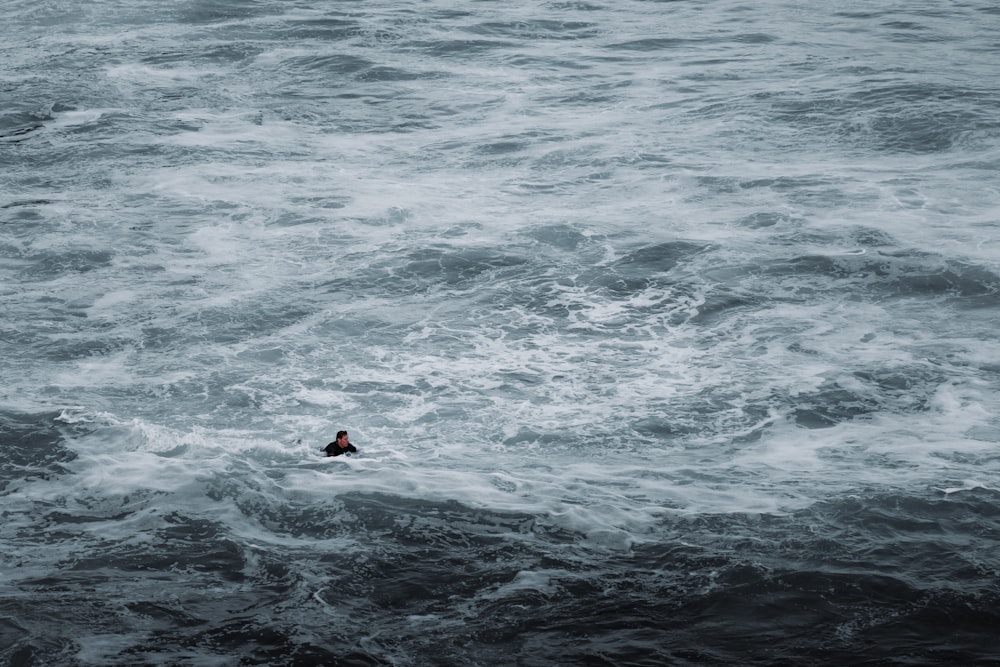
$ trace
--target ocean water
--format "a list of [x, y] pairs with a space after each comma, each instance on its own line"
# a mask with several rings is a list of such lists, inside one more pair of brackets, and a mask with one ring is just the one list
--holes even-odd
[[[1000, 652], [1000, 10], [993, 0], [799, 3], [776, 0], [498, 2], [291, 0], [7, 0], [0, 29], [0, 657], [8, 665], [998, 665]], [[320, 449], [346, 428], [360, 455], [325, 459]]]

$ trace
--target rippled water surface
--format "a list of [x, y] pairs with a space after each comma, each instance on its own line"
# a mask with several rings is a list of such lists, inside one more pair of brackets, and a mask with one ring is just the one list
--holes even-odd
[[[1000, 391], [1000, 11], [990, 2], [651, 2], [453, 2], [12, 0], [0, 25], [0, 655], [10, 665], [1000, 665], [1000, 419], [995, 415]], [[320, 449], [344, 428], [361, 454], [330, 459]]]

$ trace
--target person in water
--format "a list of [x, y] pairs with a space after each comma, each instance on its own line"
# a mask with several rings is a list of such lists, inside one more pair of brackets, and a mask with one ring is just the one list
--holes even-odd
[[348, 435], [347, 431], [338, 431], [335, 441], [328, 444], [325, 449], [327, 457], [342, 455], [340, 454], [355, 453], [358, 451], [349, 441]]

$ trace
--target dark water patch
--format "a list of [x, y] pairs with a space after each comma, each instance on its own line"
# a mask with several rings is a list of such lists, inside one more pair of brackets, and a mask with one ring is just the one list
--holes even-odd
[[897, 413], [912, 413], [926, 410], [933, 395], [940, 384], [944, 382], [944, 377], [936, 371], [923, 368], [883, 368], [855, 371], [854, 378], [862, 383], [859, 387], [850, 389], [835, 381], [827, 381], [815, 392], [801, 393], [787, 398], [783, 401], [790, 406], [790, 416], [799, 425], [808, 428], [825, 428], [866, 415], [884, 412]]
[[923, 45], [953, 41], [955, 37], [941, 33], [926, 25], [911, 21], [887, 21], [880, 26], [886, 29], [890, 41], [900, 43], [915, 43]]
[[850, 230], [850, 237], [853, 243], [864, 248], [880, 248], [897, 246], [898, 242], [894, 238], [884, 231], [874, 228], [862, 227], [858, 226]]
[[[405, 335], [403, 326], [396, 322], [391, 322], [372, 314], [358, 313], [349, 318], [338, 318], [323, 324], [320, 334], [334, 336], [342, 340], [366, 340], [366, 344], [379, 335], [385, 335], [398, 341], [397, 335]], [[387, 288], [367, 282], [360, 284], [354, 281], [326, 284], [328, 289], [332, 286], [336, 292], [350, 294], [355, 299], [372, 294], [367, 291], [377, 286], [378, 293]], [[371, 391], [373, 384], [362, 380], [338, 386], [353, 391]], [[427, 289], [395, 283], [391, 289], [405, 290], [407, 294], [419, 293], [419, 289]]]
[[[949, 260], [933, 254], [910, 251], [891, 252], [883, 250], [873, 253], [855, 253], [847, 255], [805, 255], [789, 259], [773, 261], [751, 269], [765, 276], [822, 276], [838, 281], [848, 281], [860, 285], [889, 297], [915, 297], [938, 296], [954, 300], [959, 304], [974, 307], [993, 305], [1000, 299], [1000, 276], [981, 266], [958, 260]], [[888, 239], [876, 236], [868, 239], [876, 244]]]
[[[942, 111], [926, 113], [912, 111], [878, 117], [872, 120], [862, 131], [862, 135], [870, 134], [877, 144], [884, 150], [905, 153], [927, 153], [940, 152], [952, 149], [959, 143], [964, 132], [979, 129], [974, 116], [958, 111]], [[847, 128], [844, 133], [850, 137], [851, 128]]]
[[[91, 544], [86, 550], [75, 554], [60, 565], [59, 571], [76, 580], [90, 578], [108, 582], [125, 573], [185, 573], [195, 576], [203, 576], [213, 580], [239, 583], [245, 581], [247, 565], [244, 547], [228, 536], [228, 529], [222, 524], [173, 512], [163, 517], [161, 526], [151, 533], [147, 542], [135, 544], [131, 540], [123, 543], [103, 542]], [[109, 522], [118, 517], [108, 517]]]
[[67, 474], [66, 464], [76, 459], [76, 454], [67, 446], [65, 435], [54, 420], [56, 415], [50, 414], [30, 415], [8, 412], [0, 412], [0, 494], [6, 494], [17, 490], [22, 482], [38, 479], [46, 479], [56, 475]]
[[69, 324], [73, 331], [62, 331], [54, 337], [40, 336], [29, 338], [24, 341], [32, 350], [46, 360], [62, 362], [91, 359], [132, 349], [135, 342], [132, 338], [121, 337], [110, 332], [112, 325], [103, 325], [95, 327], [81, 326], [82, 322]]
[[316, 73], [326, 75], [343, 75], [358, 74], [375, 66], [373, 62], [363, 58], [344, 54], [304, 56], [285, 59], [282, 64], [282, 69], [295, 73]]
[[12, 667], [31, 667], [36, 664], [34, 653], [30, 646], [26, 646], [21, 643], [31, 636], [31, 631], [22, 626], [13, 619], [9, 618], [0, 618], [0, 659], [6, 659], [6, 664]]
[[451, 40], [427, 42], [414, 42], [412, 46], [430, 55], [442, 57], [471, 57], [493, 52], [500, 52], [508, 49], [512, 49], [518, 45], [512, 42], [499, 40], [471, 39], [467, 40]]
[[775, 37], [766, 33], [743, 33], [732, 36], [732, 41], [743, 44], [768, 44], [777, 41]]
[[935, 270], [911, 271], [904, 267], [903, 274], [892, 283], [899, 295], [941, 295], [960, 300], [965, 305], [976, 307], [996, 306], [1000, 300], [1000, 277], [985, 268], [958, 261], [949, 261]]
[[[297, 211], [293, 212], [282, 212], [276, 215], [274, 219], [268, 222], [268, 226], [285, 227], [293, 227], [304, 225], [323, 227], [328, 221], [310, 211], [306, 212]], [[339, 201], [335, 198], [328, 198], [319, 197], [315, 198], [303, 198], [302, 202], [308, 207], [314, 209], [335, 209], [342, 208], [346, 205], [347, 199]]]
[[[590, 282], [580, 284], [573, 275], [558, 275], [562, 271], [570, 271], [558, 264], [543, 262], [536, 259], [522, 275], [514, 276], [494, 292], [495, 297], [512, 309], [515, 319], [507, 319], [503, 325], [508, 340], [519, 340], [529, 338], [550, 323], [567, 325], [570, 314], [585, 310], [591, 302], [590, 298], [575, 291], [581, 288], [590, 294], [592, 288], [604, 289]], [[542, 316], [542, 320], [518, 317], [523, 312]]]
[[8, 111], [0, 114], [0, 139], [8, 143], [14, 143], [26, 139], [28, 135], [43, 127], [45, 122], [53, 120], [52, 108], [44, 108], [40, 109], [27, 109], [19, 111]]
[[[209, 498], [220, 499], [230, 495], [243, 513], [257, 522], [265, 529], [277, 535], [285, 535], [297, 538], [327, 539], [350, 534], [354, 528], [350, 515], [345, 515], [342, 502], [332, 499], [328, 504], [320, 505], [287, 501], [279, 501], [267, 495], [251, 489], [233, 488], [226, 485], [214, 485], [208, 492]], [[337, 474], [340, 470], [330, 470], [330, 474]]]
[[719, 194], [737, 194], [749, 190], [764, 188], [785, 194], [793, 194], [812, 191], [830, 189], [833, 185], [828, 178], [820, 176], [758, 178], [751, 179], [714, 176], [699, 176], [696, 180], [698, 184]]
[[376, 493], [338, 495], [338, 500], [357, 523], [363, 525], [369, 532], [392, 538], [409, 547], [417, 546], [446, 548], [459, 546], [495, 548], [502, 552], [512, 551], [505, 560], [510, 560], [514, 553], [529, 547], [517, 540], [512, 542], [509, 538], [520, 535], [530, 542], [535, 538], [541, 538], [556, 544], [571, 544], [579, 538], [575, 533], [555, 526], [551, 522], [529, 514], [473, 508], [453, 500], [438, 501]]
[[244, 304], [234, 307], [221, 307], [205, 308], [186, 318], [186, 329], [192, 336], [201, 332], [214, 343], [232, 343], [249, 340], [281, 330], [312, 315], [313, 311], [299, 304], [267, 302], [265, 303]]
[[139, 61], [150, 65], [159, 66], [176, 64], [187, 67], [190, 63], [200, 63], [230, 65], [254, 59], [264, 51], [261, 47], [244, 42], [232, 43], [208, 43], [195, 50], [189, 49], [165, 50], [145, 55]]
[[[605, 273], [601, 272], [587, 277], [585, 284], [587, 288], [609, 296], [615, 300], [625, 299], [645, 291], [659, 284], [660, 277], [636, 277], [614, 273]], [[573, 308], [578, 310], [580, 305]]]
[[[38, 667], [42, 665], [74, 665], [79, 664], [78, 657], [79, 647], [72, 639], [65, 637], [65, 629], [53, 628], [51, 632], [46, 633], [42, 636], [35, 634], [24, 638], [9, 645], [0, 645], [0, 658], [7, 660], [4, 664], [10, 667]], [[36, 633], [41, 624], [33, 624], [32, 628]]]
[[[663, 416], [653, 420], [640, 420], [634, 426], [643, 428], [641, 432], [659, 439], [673, 440], [673, 444], [687, 448], [693, 454], [700, 456], [716, 456], [709, 450], [703, 450], [701, 444], [693, 445], [686, 439], [677, 437], [698, 433], [724, 435], [727, 448], [734, 448], [740, 445], [759, 441], [773, 421], [772, 411], [776, 400], [747, 401], [738, 393], [725, 386], [703, 391], [682, 405], [671, 405], [662, 410]], [[685, 475], [696, 480], [711, 482], [718, 481], [689, 470]]]
[[904, 274], [898, 278], [898, 292], [903, 295], [940, 294], [960, 300], [965, 305], [973, 307], [991, 307], [1000, 304], [1000, 276], [983, 267], [960, 261], [945, 261], [943, 265], [930, 270], [914, 271], [904, 268]]
[[521, 21], [499, 22], [491, 22], [483, 23], [467, 28], [467, 32], [491, 37], [512, 38], [523, 40], [577, 40], [596, 36], [600, 34], [600, 26], [594, 23], [575, 21], [561, 21], [541, 19], [528, 19]]
[[805, 220], [787, 213], [768, 211], [759, 211], [742, 218], [736, 223], [742, 226], [754, 229], [761, 229], [781, 225], [779, 226], [793, 225], [800, 226]]
[[428, 248], [409, 253], [401, 266], [391, 268], [389, 277], [380, 279], [378, 283], [394, 283], [405, 289], [427, 290], [438, 286], [467, 287], [494, 277], [501, 277], [528, 264], [528, 260], [518, 255], [509, 254], [490, 248], [452, 248], [442, 246]]
[[[263, 550], [241, 566], [250, 576], [233, 578], [226, 574], [241, 563], [197, 542], [186, 544], [193, 557], [155, 538], [148, 552], [105, 544], [106, 562], [99, 558], [70, 561], [75, 566], [47, 579], [21, 581], [19, 599], [31, 599], [31, 604], [15, 603], [7, 607], [12, 617], [32, 628], [29, 636], [23, 637], [14, 649], [37, 656], [41, 664], [78, 664], [60, 659], [59, 651], [70, 649], [72, 655], [89, 655], [92, 661], [108, 665], [169, 664], [352, 664], [328, 661], [332, 655], [350, 655], [356, 643], [333, 640], [330, 628], [317, 626], [317, 617], [291, 610], [296, 607], [316, 607], [300, 597], [294, 587], [300, 580], [295, 572]], [[43, 639], [50, 634], [70, 638], [67, 646], [54, 647]], [[158, 547], [180, 560], [159, 559], [153, 551]], [[88, 642], [93, 635], [115, 638], [111, 643]], [[196, 528], [195, 537], [205, 538], [207, 532]], [[310, 641], [311, 629], [317, 628], [317, 641]], [[290, 608], [287, 614], [277, 610], [287, 604]]]
[[158, 350], [168, 350], [179, 349], [190, 337], [181, 333], [177, 326], [169, 325], [150, 325], [142, 326], [138, 335], [137, 340], [142, 349], [151, 351]]
[[433, 19], [447, 21], [472, 17], [476, 15], [475, 7], [470, 5], [469, 9], [463, 8], [448, 8], [440, 7], [427, 9], [427, 16]]
[[[591, 290], [606, 294], [615, 299], [631, 297], [653, 287], [676, 288], [675, 299], [688, 294], [681, 283], [682, 277], [672, 277], [677, 270], [682, 268], [691, 260], [708, 250], [711, 246], [683, 241], [672, 241], [663, 243], [641, 247], [626, 253], [611, 263], [594, 262], [594, 266], [581, 272], [575, 282]], [[584, 263], [589, 267], [592, 263]]]
[[495, 141], [477, 146], [476, 151], [485, 155], [496, 155], [519, 152], [523, 150], [529, 145], [524, 142], [518, 141]]
[[[853, 372], [855, 377], [866, 382], [883, 392], [895, 394], [910, 394], [916, 389], [928, 387], [935, 387], [947, 381], [947, 377], [939, 369], [930, 367], [912, 367], [888, 366], [869, 370], [862, 370]], [[932, 388], [927, 394], [934, 393]]]
[[766, 117], [768, 121], [822, 133], [850, 146], [873, 148], [883, 152], [921, 154], [948, 151], [961, 145], [965, 140], [997, 128], [998, 101], [984, 91], [945, 85], [902, 83], [887, 85], [881, 80], [862, 83], [855, 91], [833, 96], [822, 94], [807, 97], [797, 93], [759, 93], [754, 99], [767, 105]]
[[700, 303], [694, 307], [694, 314], [687, 311], [678, 312], [671, 320], [677, 324], [683, 321], [705, 326], [712, 326], [735, 312], [756, 308], [766, 301], [765, 297], [746, 294], [724, 288], [712, 288], [705, 292]]
[[[318, 130], [326, 134], [408, 132], [439, 127], [439, 115], [434, 105], [412, 104], [412, 97], [400, 95], [389, 80], [383, 85], [373, 80], [363, 81], [366, 85], [360, 87], [352, 83], [364, 79], [366, 72], [384, 72], [388, 77], [398, 74], [405, 79], [427, 79], [441, 76], [438, 72], [411, 72], [407, 70], [383, 70], [380, 65], [361, 69], [351, 75], [349, 80], [335, 86], [324, 73], [308, 83], [312, 86], [308, 98], [293, 106], [284, 106], [278, 111], [283, 118], [303, 121], [316, 126]], [[292, 99], [300, 96], [290, 89], [300, 86], [301, 81], [292, 81], [286, 94]], [[338, 111], [334, 122], [331, 115], [333, 107]], [[293, 72], [292, 78], [300, 76]]]
[[[412, 664], [607, 664], [611, 665], [678, 664], [888, 664], [901, 654], [920, 664], [933, 664], [945, 654], [964, 664], [985, 664], [992, 659], [1000, 596], [995, 588], [998, 509], [996, 492], [980, 490], [946, 496], [866, 493], [826, 501], [790, 515], [708, 515], [666, 519], [658, 531], [644, 535], [629, 549], [612, 553], [590, 546], [580, 533], [560, 528], [552, 517], [474, 508], [452, 501], [433, 501], [382, 494], [340, 494], [333, 503], [316, 502], [317, 509], [340, 515], [359, 544], [330, 550], [326, 541], [265, 549], [239, 544], [222, 524], [173, 512], [146, 546], [104, 544], [113, 552], [102, 563], [95, 549], [62, 574], [21, 584], [35, 604], [3, 603], [15, 648], [51, 661], [58, 649], [20, 631], [59, 622], [63, 636], [118, 635], [104, 664], [240, 656], [243, 664], [312, 664], [338, 658], [337, 664], [390, 664], [401, 654]], [[364, 643], [357, 642], [359, 627], [366, 629]]]
[[[0, 224], [9, 225], [8, 229], [20, 234], [30, 230], [48, 219], [43, 212], [34, 208], [17, 208], [12, 213], [5, 215]], [[6, 256], [19, 258], [23, 253], [22, 247], [6, 244], [0, 245], [0, 250]]]
[[877, 411], [879, 406], [873, 399], [861, 396], [840, 387], [833, 383], [829, 383], [822, 388], [810, 394], [800, 395], [795, 398], [795, 404], [791, 411], [791, 416], [798, 425], [810, 428], [826, 428], [859, 416], [870, 414]]
[[233, 21], [242, 21], [276, 13], [279, 9], [270, 3], [257, 1], [247, 2], [240, 0], [186, 0], [170, 8], [173, 19], [182, 24], [203, 25]]
[[675, 163], [676, 159], [675, 156], [647, 152], [643, 152], [625, 157], [615, 157], [616, 164], [642, 170], [647, 169], [660, 170]]
[[125, 604], [125, 608], [132, 614], [141, 618], [151, 620], [155, 626], [164, 627], [190, 628], [206, 624], [204, 620], [192, 616], [179, 609], [172, 609], [163, 605], [149, 601], [136, 601]]
[[572, 1], [570, 2], [553, 2], [547, 3], [547, 6], [557, 10], [590, 11], [602, 11], [608, 8], [603, 5], [586, 2], [578, 2]]
[[384, 66], [373, 66], [359, 73], [356, 78], [360, 81], [414, 81], [423, 80], [445, 76], [439, 72], [432, 72], [430, 73]]
[[744, 179], [712, 177], [699, 177], [698, 182], [719, 193], [734, 194], [748, 190], [767, 189], [786, 196], [791, 203], [807, 204], [809, 208], [822, 208], [828, 206], [841, 205], [857, 201], [858, 195], [849, 193], [828, 178], [819, 176], [805, 176], [801, 177], [787, 177]]
[[882, 23], [881, 26], [895, 29], [908, 30], [925, 31], [929, 29], [928, 27], [920, 24], [909, 21], [888, 21]]
[[[556, 58], [549, 56], [539, 56], [523, 54], [516, 54], [502, 59], [505, 64], [512, 67], [534, 70], [548, 74], [561, 70], [567, 70], [580, 71], [593, 69], [590, 64], [582, 60], [573, 60]], [[585, 93], [567, 95], [561, 92], [557, 95], [540, 95], [536, 98], [539, 103], [560, 105], [578, 103], [582, 106], [589, 101], [595, 104], [606, 102], [616, 99], [609, 96], [589, 96]]]
[[[873, 413], [892, 413], [896, 414], [915, 413], [927, 410], [934, 395], [947, 378], [938, 368], [928, 365], [886, 366], [854, 371], [850, 389], [835, 381], [829, 381], [814, 392], [799, 394], [785, 400], [791, 407], [791, 414], [796, 423], [807, 428], [823, 428]], [[799, 350], [806, 353], [816, 354], [810, 350]]]
[[333, 42], [341, 42], [349, 38], [357, 36], [359, 32], [359, 25], [357, 21], [352, 19], [333, 16], [324, 16], [315, 18], [303, 19], [286, 19], [282, 26], [291, 35], [298, 39], [306, 39], [327, 40]]
[[989, 553], [1000, 543], [1000, 492], [980, 487], [947, 494], [931, 490], [934, 495], [868, 494], [823, 502], [810, 512], [829, 528], [831, 537], [839, 544], [835, 554], [841, 568], [852, 561], [864, 562], [927, 589], [990, 590], [992, 580], [1000, 571]]
[[[616, 591], [604, 590], [604, 596], [594, 585], [562, 583], [567, 592], [550, 595], [515, 595], [482, 607], [478, 615], [470, 619], [471, 636], [481, 650], [502, 664], [509, 662], [524, 665], [649, 665], [678, 664], [670, 660], [672, 643], [667, 625], [671, 610], [648, 599], [629, 599]], [[572, 603], [572, 599], [590, 599], [590, 609], [585, 612]]]
[[302, 639], [302, 631], [299, 627], [278, 628], [266, 623], [237, 620], [196, 634], [183, 640], [182, 645], [222, 658], [239, 656], [239, 665], [341, 665], [356, 667], [382, 665], [381, 661], [360, 651], [343, 648], [339, 651], [322, 648]]
[[549, 225], [532, 229], [529, 236], [541, 243], [552, 246], [565, 251], [573, 251], [586, 244], [589, 240], [586, 235], [568, 225]]
[[9, 128], [0, 133], [0, 138], [9, 143], [16, 143], [28, 139], [31, 133], [43, 127], [43, 123], [37, 122], [22, 125], [18, 127]]
[[681, 415], [674, 414], [669, 417], [663, 416], [656, 416], [644, 417], [631, 423], [631, 429], [641, 436], [654, 438], [658, 440], [669, 439], [698, 432], [700, 429], [695, 428], [692, 423]]
[[611, 50], [648, 52], [669, 51], [701, 43], [704, 40], [691, 38], [675, 38], [659, 37], [657, 38], [647, 38], [608, 45], [604, 48]]
[[[720, 652], [742, 648], [746, 657], [764, 661], [766, 642], [774, 641], [773, 649], [791, 656], [813, 655], [825, 664], [862, 654], [883, 637], [897, 637], [893, 650], [906, 646], [926, 658], [947, 647], [953, 633], [963, 634], [955, 649], [981, 659], [989, 655], [987, 645], [976, 648], [971, 638], [980, 637], [998, 615], [993, 606], [1000, 595], [990, 581], [997, 572], [988, 555], [1000, 540], [997, 506], [992, 502], [954, 503], [940, 499], [902, 495], [875, 495], [828, 501], [790, 517], [715, 516], [677, 524], [678, 536], [689, 545], [680, 549], [667, 543], [636, 546], [632, 572], [662, 572], [668, 588], [658, 597], [675, 605], [664, 625]], [[990, 620], [979, 619], [967, 625], [964, 618], [983, 612]], [[907, 629], [920, 628], [908, 637], [898, 635]], [[669, 572], [684, 573], [670, 578]]]
[[27, 263], [20, 271], [21, 276], [28, 280], [50, 280], [68, 273], [85, 273], [109, 267], [113, 262], [114, 252], [109, 250], [95, 249], [76, 249], [57, 252], [50, 252], [26, 254], [20, 258]]
[[628, 253], [614, 264], [615, 268], [620, 271], [635, 271], [641, 273], [663, 273], [671, 271], [682, 263], [704, 252], [712, 246], [684, 241], [671, 241], [650, 246], [643, 247]]
[[15, 200], [1, 206], [0, 209], [8, 209], [24, 207], [46, 206], [55, 203], [51, 200], [45, 199], [30, 199], [26, 200]]
[[[977, 626], [965, 626], [960, 618], [950, 618], [948, 612], [927, 614], [927, 608], [943, 609], [972, 603], [992, 620], [997, 617], [984, 608], [982, 601], [959, 595], [961, 602], [947, 600], [948, 595], [921, 594], [887, 577], [865, 577], [799, 573], [766, 573], [739, 586], [740, 597], [723, 594], [681, 608], [677, 614], [689, 620], [680, 631], [691, 639], [698, 638], [712, 646], [713, 655], [725, 659], [725, 664], [881, 664], [947, 664], [942, 659], [972, 660], [975, 665], [991, 657], [993, 648], [975, 644], [983, 639], [982, 621]], [[717, 639], [706, 642], [705, 637], [714, 635]], [[907, 657], [898, 662], [901, 652]]]
[[[539, 548], [540, 544], [569, 546], [576, 541], [575, 535], [529, 515], [473, 509], [451, 501], [439, 502], [377, 494], [358, 494], [339, 498], [358, 529], [363, 529], [368, 555], [348, 570], [343, 570], [344, 554], [329, 554], [322, 559], [338, 572], [332, 589], [322, 596], [332, 605], [345, 598], [362, 601], [364, 615], [386, 615], [441, 616], [450, 625], [457, 609], [477, 604], [477, 599], [516, 582], [519, 572], [535, 568], [566, 568], [569, 564]], [[517, 599], [541, 601], [528, 582]], [[434, 633], [433, 640], [449, 645], [456, 637]]]
[[[629, 664], [641, 647], [652, 645], [669, 654], [680, 648], [746, 664], [775, 664], [775, 660], [793, 661], [809, 656], [821, 664], [834, 664], [851, 656], [863, 655], [887, 623], [892, 631], [920, 619], [925, 608], [945, 597], [923, 591], [894, 576], [870, 569], [870, 562], [857, 563], [855, 572], [838, 572], [823, 565], [801, 566], [795, 561], [803, 555], [822, 559], [830, 548], [820, 549], [804, 526], [795, 527], [793, 521], [765, 518], [744, 524], [737, 519], [721, 518], [717, 530], [681, 529], [686, 536], [731, 536], [706, 550], [656, 545], [637, 547], [634, 556], [624, 558], [620, 568], [607, 561], [602, 563], [603, 578], [564, 572], [558, 576], [558, 587], [533, 606], [516, 599], [479, 607], [479, 616], [471, 618], [470, 629], [489, 618], [478, 637], [487, 643], [503, 641], [511, 645], [537, 645], [538, 636], [570, 638], [599, 649], [611, 664]], [[883, 619], [846, 638], [840, 630], [859, 617]], [[993, 602], [973, 594], [956, 596], [982, 612]], [[570, 641], [547, 648], [546, 656], [573, 654]], [[931, 624], [922, 624], [923, 634], [931, 630], [939, 641], [951, 632]], [[980, 623], [969, 634], [982, 637], [986, 624]], [[939, 650], [936, 641], [914, 650]], [[531, 612], [544, 607], [544, 621]], [[824, 533], [823, 528], [813, 523], [813, 532]]]
[[[560, 151], [540, 152], [549, 144], [562, 141], [563, 137], [553, 135], [539, 131], [521, 133], [491, 137], [486, 140], [473, 143], [463, 143], [449, 142], [436, 145], [435, 149], [439, 150], [460, 151], [463, 156], [465, 168], [478, 169], [522, 165], [531, 156], [530, 149], [536, 149], [535, 153], [542, 155], [532, 163], [532, 170], [546, 171], [556, 168], [561, 168], [566, 164], [559, 162]], [[553, 184], [541, 181], [537, 178], [524, 178], [513, 181], [517, 188], [531, 192], [554, 190]], [[574, 166], [578, 161], [573, 161]]]
[[872, 10], [868, 11], [838, 11], [831, 14], [835, 17], [852, 19], [856, 19], [860, 21], [866, 21], [878, 18], [882, 16], [890, 14], [891, 10], [887, 10], [879, 11]]
[[7, 618], [0, 618], [0, 647], [7, 647], [13, 645], [15, 641], [27, 635], [28, 631], [11, 620]]
[[[543, 447], [546, 452], [561, 450], [566, 451], [580, 451], [580, 435], [574, 431], [559, 430], [549, 431], [527, 427], [521, 427], [515, 434], [504, 438], [502, 442], [506, 447], [521, 448], [532, 446]], [[498, 388], [499, 392], [514, 390], [519, 394], [523, 394], [525, 384], [538, 384], [540, 380], [533, 378], [530, 383], [519, 382], [513, 385], [505, 385]]]
[[48, 513], [44, 518], [50, 525], [71, 524], [82, 524], [97, 523], [109, 521], [118, 521], [123, 519], [130, 515], [130, 511], [123, 512], [108, 516], [101, 516], [83, 515], [76, 513], [71, 513], [60, 511]]
[[[322, 196], [296, 197], [289, 197], [289, 201], [309, 208], [330, 209], [342, 209], [351, 201], [350, 197], [343, 195], [324, 195]], [[325, 220], [312, 215], [295, 212], [282, 212], [273, 223], [282, 226], [293, 226], [304, 223], [325, 222]]]

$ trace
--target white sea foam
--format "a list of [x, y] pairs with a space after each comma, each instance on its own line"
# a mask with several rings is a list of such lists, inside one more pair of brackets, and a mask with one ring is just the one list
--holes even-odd
[[[115, 171], [99, 214], [82, 210], [88, 184], [69, 185], [58, 204], [39, 205], [57, 233], [12, 241], [20, 254], [72, 267], [76, 253], [109, 249], [81, 274], [27, 282], [14, 316], [35, 323], [32, 304], [56, 292], [67, 305], [33, 333], [56, 347], [84, 341], [92, 347], [50, 360], [34, 359], [6, 384], [10, 406], [59, 410], [69, 403], [112, 417], [112, 425], [72, 445], [87, 454], [74, 465], [87, 486], [183, 493], [190, 478], [231, 475], [240, 460], [254, 463], [244, 474], [262, 479], [290, 467], [283, 484], [297, 493], [385, 492], [547, 515], [596, 541], [625, 545], [657, 521], [662, 512], [782, 512], [868, 482], [904, 486], [966, 473], [952, 454], [981, 455], [997, 425], [989, 410], [997, 386], [968, 368], [996, 358], [990, 313], [963, 311], [962, 332], [925, 316], [947, 297], [906, 294], [907, 277], [946, 272], [953, 262], [977, 262], [986, 295], [998, 266], [995, 239], [984, 233], [997, 197], [981, 186], [980, 169], [931, 154], [902, 155], [868, 149], [880, 130], [875, 118], [855, 117], [844, 127], [862, 138], [854, 145], [763, 115], [757, 99], [793, 104], [822, 94], [826, 75], [802, 74], [800, 97], [788, 98], [782, 80], [738, 81], [756, 71], [756, 62], [737, 59], [723, 66], [734, 78], [726, 91], [690, 78], [690, 64], [665, 62], [594, 59], [593, 45], [576, 40], [525, 43], [523, 54], [554, 63], [543, 82], [532, 69], [377, 47], [439, 34], [428, 23], [387, 27], [388, 16], [375, 11], [337, 48], [278, 40], [233, 65], [187, 61], [155, 65], [137, 58], [104, 67], [104, 76], [119, 89], [104, 105], [53, 113], [51, 141], [72, 149], [75, 136], [126, 115], [143, 128], [110, 142], [137, 150], [136, 164]], [[280, 84], [287, 75], [327, 78], [333, 91], [357, 93], [316, 123], [318, 101], [255, 98], [252, 81]], [[610, 279], [635, 249], [677, 240], [708, 245], [671, 268], [636, 268], [633, 287]], [[303, 60], [342, 53], [414, 76], [389, 83], [312, 67]], [[662, 35], [646, 21], [605, 8], [621, 22], [594, 29], [603, 48]], [[358, 433], [367, 454], [348, 462], [307, 463], [341, 426]], [[579, 57], [588, 75], [621, 86], [583, 114], [574, 96], [598, 93], [559, 62]], [[577, 235], [566, 247], [538, 242], [533, 233], [555, 226]], [[171, 106], [161, 96], [178, 88], [200, 91], [199, 101]], [[880, 369], [899, 373], [901, 390], [877, 388]], [[846, 417], [822, 413], [844, 403], [875, 402]], [[490, 253], [514, 255], [524, 268], [488, 265]], [[419, 115], [413, 130], [393, 130], [398, 111]], [[123, 34], [137, 44], [157, 31], [135, 29]], [[105, 46], [114, 40], [91, 34], [80, 43]], [[289, 16], [315, 20], [317, 12], [291, 8]], [[190, 28], [202, 35], [240, 22]], [[517, 11], [559, 18], [552, 7]], [[722, 293], [736, 304], [711, 313]], [[997, 158], [988, 146], [974, 155], [985, 163]], [[637, 478], [637, 465], [664, 475]], [[170, 156], [146, 161], [143, 150]]]

